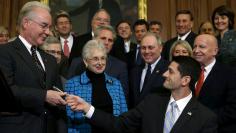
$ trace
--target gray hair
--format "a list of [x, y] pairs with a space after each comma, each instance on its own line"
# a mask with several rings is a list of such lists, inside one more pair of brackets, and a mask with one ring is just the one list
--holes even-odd
[[58, 38], [52, 36], [48, 36], [44, 42], [44, 44], [39, 47], [43, 50], [46, 50], [49, 45], [51, 44], [55, 44], [55, 43], [59, 45], [60, 45], [61, 49], [62, 49], [61, 43], [58, 39]]
[[0, 26], [0, 34], [9, 34], [9, 33], [6, 27], [2, 26]]
[[188, 52], [190, 57], [192, 57], [193, 54], [192, 49], [190, 45], [187, 41], [183, 40], [178, 40], [174, 42], [170, 49], [169, 56], [169, 60], [171, 61], [173, 57], [173, 53], [176, 46], [179, 45], [180, 45], [187, 49]]
[[116, 33], [113, 27], [109, 25], [103, 25], [105, 26], [100, 26], [95, 29], [94, 33], [94, 37], [97, 38], [102, 30], [107, 30], [112, 32], [113, 40], [117, 39], [116, 38]]
[[142, 41], [143, 39], [144, 38], [148, 36], [151, 36], [155, 37], [156, 40], [158, 45], [162, 46], [162, 41], [161, 37], [160, 37], [155, 34], [151, 32], [148, 32], [143, 36]]
[[87, 59], [90, 58], [93, 53], [93, 49], [94, 51], [95, 49], [103, 52], [106, 58], [107, 56], [106, 49], [102, 42], [97, 40], [91, 40], [87, 42], [83, 48], [82, 53], [82, 55], [83, 59]]
[[36, 8], [41, 8], [46, 9], [49, 13], [50, 11], [50, 10], [49, 6], [46, 5], [38, 1], [32, 1], [28, 2], [25, 4], [24, 5], [21, 9], [18, 17], [17, 24], [19, 27], [22, 23], [22, 19], [26, 16], [30, 18], [34, 17], [36, 14], [32, 11]]

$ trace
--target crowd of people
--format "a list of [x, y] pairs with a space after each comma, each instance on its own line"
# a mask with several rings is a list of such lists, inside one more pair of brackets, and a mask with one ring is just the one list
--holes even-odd
[[135, 133], [139, 132], [148, 133], [236, 133], [236, 86], [234, 82], [236, 78], [236, 32], [234, 28], [234, 12], [228, 7], [223, 5], [214, 9], [211, 19], [200, 23], [198, 34], [192, 31], [194, 18], [190, 10], [179, 10], [175, 15], [176, 37], [170, 39], [165, 42], [160, 36], [164, 28], [160, 21], [154, 21], [148, 22], [143, 19], [139, 19], [132, 25], [126, 20], [121, 20], [115, 27], [111, 26], [111, 15], [104, 9], [97, 9], [90, 22], [91, 31], [82, 35], [76, 36], [73, 32], [72, 21], [69, 14], [65, 11], [59, 11], [53, 19], [49, 7], [37, 1], [32, 1], [26, 3], [21, 9], [17, 20], [18, 34], [16, 38], [9, 40], [9, 32], [6, 27], [0, 26], [0, 68], [3, 73], [20, 109], [15, 112], [0, 112], [0, 132], [5, 133], [94, 133], [102, 132], [107, 133], [113, 132], [122, 133]]

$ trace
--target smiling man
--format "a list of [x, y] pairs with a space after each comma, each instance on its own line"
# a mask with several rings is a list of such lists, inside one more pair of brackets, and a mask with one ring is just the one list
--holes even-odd
[[67, 103], [75, 113], [82, 111], [85, 113], [85, 117], [89, 118], [89, 119], [92, 124], [105, 129], [110, 132], [122, 133], [126, 132], [151, 133], [217, 133], [217, 119], [214, 113], [204, 106], [199, 103], [193, 96], [190, 88], [194, 85], [198, 78], [200, 71], [200, 66], [198, 62], [191, 57], [183, 56], [179, 56], [174, 59], [169, 66], [167, 71], [163, 75], [165, 78], [164, 87], [171, 91], [171, 95], [166, 96], [155, 93], [149, 95], [137, 106], [133, 109], [116, 117], [115, 117], [110, 114], [106, 113], [95, 107], [79, 97], [70, 95], [66, 99]]
[[162, 75], [167, 69], [169, 62], [163, 59], [162, 59], [161, 55], [162, 47], [161, 43], [161, 39], [154, 34], [155, 33], [146, 33], [141, 41], [141, 55], [145, 62], [145, 65], [141, 66], [137, 66], [131, 70], [130, 83], [130, 90], [131, 88], [130, 95], [130, 106], [131, 108], [138, 104], [138, 103], [144, 99], [144, 97], [152, 91], [165, 92], [166, 90], [161, 89], [164, 79]]
[[170, 49], [174, 42], [178, 40], [184, 40], [186, 41], [193, 47], [194, 40], [197, 35], [193, 32], [191, 30], [193, 26], [193, 17], [192, 13], [188, 10], [181, 10], [176, 13], [175, 21], [177, 36], [171, 39], [166, 42], [163, 48], [163, 52], [162, 54], [165, 59], [169, 59], [169, 55]]
[[229, 133], [236, 132], [236, 108], [235, 110], [236, 104], [236, 83], [235, 85], [236, 74], [234, 68], [230, 68], [229, 66], [221, 64], [215, 57], [216, 57], [218, 50], [217, 39], [212, 35], [207, 34], [203, 34], [196, 37], [194, 45], [193, 54], [194, 58], [201, 64], [204, 69], [204, 80], [202, 86], [199, 91], [195, 91], [200, 94], [198, 94], [198, 100], [204, 105], [216, 113], [218, 117], [219, 133]]

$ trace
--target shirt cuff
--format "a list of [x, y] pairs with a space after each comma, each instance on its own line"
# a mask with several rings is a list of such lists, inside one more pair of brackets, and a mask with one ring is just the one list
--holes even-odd
[[95, 109], [92, 105], [89, 110], [85, 115], [85, 117], [89, 118], [90, 119], [94, 113]]

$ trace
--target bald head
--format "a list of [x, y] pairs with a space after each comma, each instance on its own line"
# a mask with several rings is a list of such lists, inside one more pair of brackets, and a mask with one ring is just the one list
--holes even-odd
[[204, 34], [197, 36], [194, 42], [194, 44], [193, 55], [196, 60], [204, 66], [206, 66], [213, 62], [218, 52], [218, 48], [217, 39], [212, 35], [207, 34]]

